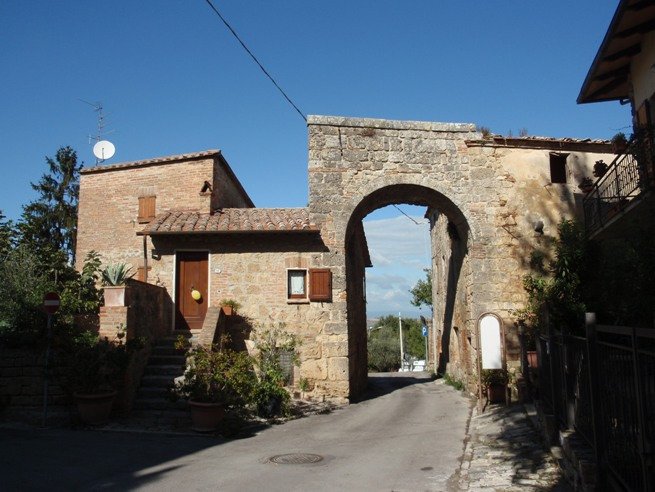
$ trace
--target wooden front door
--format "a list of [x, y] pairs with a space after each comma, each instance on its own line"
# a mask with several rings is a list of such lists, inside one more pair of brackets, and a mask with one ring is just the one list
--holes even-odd
[[[176, 258], [176, 330], [197, 330], [201, 329], [207, 311], [208, 295], [208, 252], [178, 252]], [[200, 295], [199, 299], [194, 299], [193, 293], [195, 289]]]

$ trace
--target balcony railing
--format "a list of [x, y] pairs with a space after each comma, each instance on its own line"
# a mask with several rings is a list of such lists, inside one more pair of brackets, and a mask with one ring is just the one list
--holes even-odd
[[608, 168], [606, 173], [595, 182], [592, 190], [586, 196], [583, 201], [586, 231], [589, 236], [603, 228], [616, 215], [621, 212], [653, 184], [653, 147], [652, 132], [644, 130], [630, 141], [625, 153], [617, 155]]

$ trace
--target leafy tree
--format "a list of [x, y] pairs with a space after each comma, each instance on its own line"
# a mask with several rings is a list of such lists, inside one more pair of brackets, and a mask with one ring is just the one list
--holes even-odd
[[[368, 341], [368, 356], [370, 369], [384, 372], [396, 370], [400, 367], [400, 349], [398, 316], [390, 315], [381, 317], [370, 331]], [[425, 358], [425, 343], [422, 334], [422, 328], [419, 320], [408, 318], [402, 320], [403, 328], [403, 347], [406, 354], [419, 359]]]
[[41, 308], [43, 296], [47, 291], [52, 290], [54, 286], [51, 278], [42, 268], [38, 257], [27, 245], [21, 245], [11, 250], [4, 260], [0, 264], [0, 341], [10, 344], [32, 344], [44, 338], [41, 333], [45, 328], [46, 317]]
[[432, 309], [433, 306], [432, 301], [432, 269], [424, 269], [426, 276], [426, 280], [419, 279], [415, 285], [410, 291], [412, 295], [411, 304], [417, 307], [424, 305]]
[[24, 206], [21, 220], [18, 226], [20, 235], [20, 242], [27, 245], [36, 250], [41, 258], [51, 264], [62, 261], [71, 265], [74, 261], [76, 237], [76, 229], [79, 187], [79, 175], [82, 165], [78, 164], [76, 152], [70, 147], [63, 147], [58, 150], [54, 159], [46, 157], [49, 172], [43, 175], [38, 183], [31, 183], [32, 188], [38, 193], [37, 199]]
[[6, 217], [0, 209], [0, 259], [4, 259], [13, 247], [15, 239], [15, 230], [12, 221], [6, 219]]

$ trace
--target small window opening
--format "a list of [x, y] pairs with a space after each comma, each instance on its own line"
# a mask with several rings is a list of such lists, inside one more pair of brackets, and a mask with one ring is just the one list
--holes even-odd
[[288, 270], [288, 299], [305, 299], [307, 296], [307, 288], [306, 284], [307, 270]]
[[567, 182], [567, 176], [566, 163], [568, 154], [562, 154], [550, 153], [550, 171], [551, 183], [555, 183], [564, 184]]

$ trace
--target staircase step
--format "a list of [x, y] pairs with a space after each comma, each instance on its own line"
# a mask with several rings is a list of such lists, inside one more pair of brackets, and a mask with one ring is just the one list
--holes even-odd
[[152, 348], [151, 355], [155, 355], [160, 356], [167, 355], [184, 356], [186, 350], [179, 350], [174, 347], [170, 346], [157, 346], [157, 345]]
[[186, 358], [182, 355], [161, 355], [151, 354], [148, 361], [148, 365], [175, 365], [184, 366], [186, 362]]
[[172, 386], [174, 382], [174, 378], [170, 375], [150, 374], [143, 376], [141, 382], [141, 388], [152, 387], [162, 387], [164, 388]]
[[168, 375], [176, 377], [183, 375], [185, 370], [184, 366], [176, 365], [165, 365], [150, 365], [146, 366], [144, 374], [149, 375]]

